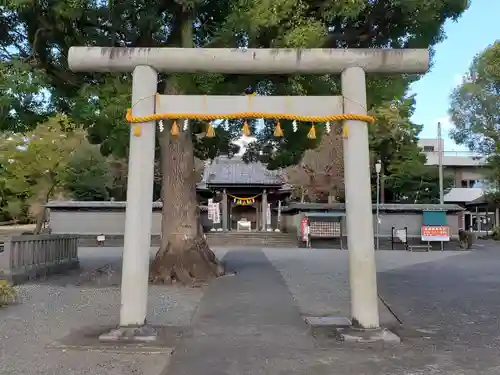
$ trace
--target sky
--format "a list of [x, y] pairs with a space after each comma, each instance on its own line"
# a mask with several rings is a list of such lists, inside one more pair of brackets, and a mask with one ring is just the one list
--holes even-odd
[[421, 134], [421, 138], [437, 138], [437, 122], [441, 122], [445, 141], [445, 150], [464, 150], [462, 146], [457, 146], [447, 135], [449, 130], [452, 126], [448, 114], [450, 92], [461, 82], [462, 77], [467, 71], [475, 55], [481, 52], [496, 40], [500, 39], [500, 0], [472, 0], [472, 4], [457, 22], [450, 21], [445, 24], [444, 29], [447, 38], [441, 43], [435, 46], [435, 54], [431, 71], [425, 75], [411, 86], [411, 92], [416, 94], [416, 110], [412, 118], [413, 122], [424, 125], [424, 129]]
[[[435, 53], [431, 70], [411, 86], [411, 93], [416, 94], [416, 110], [412, 118], [413, 122], [424, 125], [420, 138], [437, 138], [437, 123], [441, 122], [444, 141], [446, 151], [466, 151], [465, 147], [456, 145], [448, 136], [449, 129], [453, 127], [448, 115], [450, 100], [450, 95], [454, 87], [461, 83], [463, 75], [467, 72], [474, 57], [500, 38], [500, 0], [472, 0], [470, 6], [457, 21], [449, 21], [443, 26], [446, 37], [444, 41], [435, 46]], [[234, 142], [241, 147], [240, 153], [244, 153], [244, 149], [253, 138], [243, 137]]]

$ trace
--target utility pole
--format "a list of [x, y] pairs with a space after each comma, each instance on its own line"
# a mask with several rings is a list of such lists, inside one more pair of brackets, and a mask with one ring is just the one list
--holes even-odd
[[376, 227], [376, 250], [380, 250], [380, 243], [379, 239], [380, 235], [380, 183], [381, 164], [381, 160], [378, 160], [375, 165], [377, 179], [376, 180], [376, 222], [377, 220]]
[[444, 154], [443, 146], [442, 131], [441, 122], [438, 122], [437, 126], [438, 128], [438, 154], [439, 176], [439, 186], [440, 200], [440, 204], [444, 204], [444, 198], [443, 177], [443, 152]]

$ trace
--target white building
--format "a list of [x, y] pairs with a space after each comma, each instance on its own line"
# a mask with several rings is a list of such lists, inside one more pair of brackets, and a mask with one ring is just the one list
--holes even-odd
[[[477, 184], [485, 180], [486, 176], [484, 166], [485, 162], [484, 157], [478, 155], [471, 152], [463, 151], [445, 151], [443, 153], [443, 166], [446, 174], [453, 176], [454, 184], [454, 188], [472, 188]], [[419, 144], [427, 158], [427, 165], [438, 165], [439, 161], [439, 139], [420, 139]], [[441, 144], [444, 148], [444, 143], [442, 139]]]
[[[443, 152], [443, 164], [444, 174], [453, 177], [454, 185], [444, 196], [444, 202], [459, 204], [467, 209], [460, 214], [461, 228], [479, 233], [483, 233], [490, 230], [495, 226], [500, 225], [500, 214], [498, 209], [493, 212], [489, 212], [487, 207], [483, 207], [484, 196], [488, 183], [486, 182], [487, 174], [485, 167], [485, 157], [466, 151], [444, 151]], [[439, 151], [441, 150], [438, 139], [420, 139], [419, 144], [427, 158], [427, 165], [439, 166]], [[441, 139], [441, 147], [444, 147], [444, 143]]]

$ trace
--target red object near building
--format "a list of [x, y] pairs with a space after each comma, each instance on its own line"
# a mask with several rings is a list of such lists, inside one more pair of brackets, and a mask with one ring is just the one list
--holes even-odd
[[309, 229], [309, 223], [307, 217], [303, 217], [301, 221], [301, 225], [300, 230], [301, 238], [303, 242], [307, 242], [308, 241]]

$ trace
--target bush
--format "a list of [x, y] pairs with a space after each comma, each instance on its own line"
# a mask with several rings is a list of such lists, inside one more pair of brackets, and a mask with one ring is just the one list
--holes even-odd
[[500, 241], [500, 227], [496, 226], [498, 227], [494, 227], [492, 231], [492, 237], [493, 239], [498, 241], [499, 239]]
[[6, 280], [0, 280], [0, 307], [16, 301], [17, 295], [17, 294], [13, 286]]

